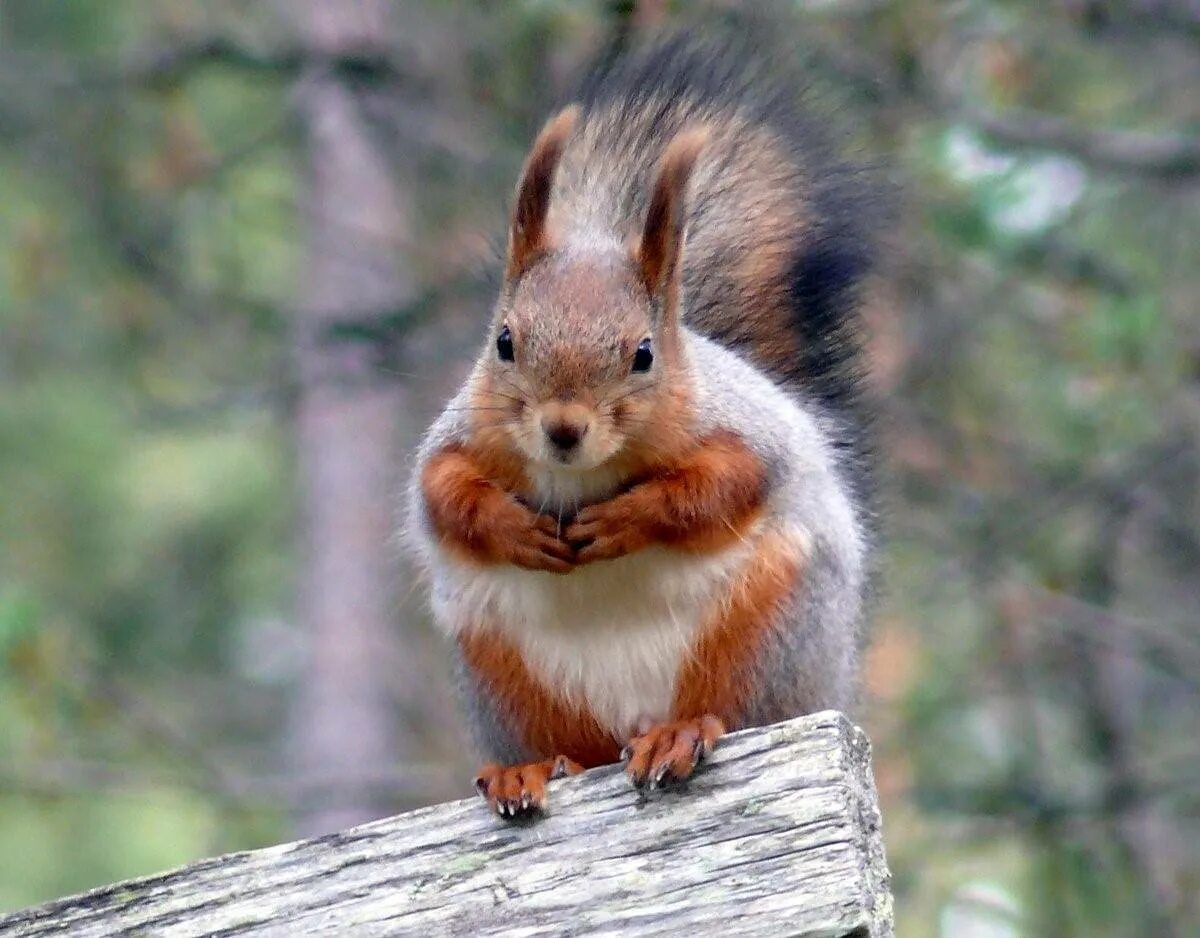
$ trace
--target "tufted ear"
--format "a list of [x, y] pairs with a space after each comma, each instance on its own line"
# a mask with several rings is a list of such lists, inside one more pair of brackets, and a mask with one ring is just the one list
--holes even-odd
[[649, 204], [643, 232], [637, 251], [636, 261], [642, 282], [651, 296], [662, 299], [666, 309], [674, 304], [677, 291], [677, 272], [686, 221], [686, 197], [688, 184], [697, 160], [709, 137], [708, 128], [700, 126], [686, 129], [677, 134], [668, 145], [661, 160]]
[[506, 277], [509, 281], [516, 279], [548, 248], [546, 223], [554, 175], [566, 144], [578, 121], [580, 110], [579, 105], [570, 105], [549, 120], [538, 135], [526, 160], [518, 186], [509, 237]]

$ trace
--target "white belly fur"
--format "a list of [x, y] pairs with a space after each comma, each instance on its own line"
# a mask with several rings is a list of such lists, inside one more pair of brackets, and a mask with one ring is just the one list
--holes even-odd
[[482, 567], [442, 555], [433, 598], [435, 619], [451, 635], [482, 625], [497, 628], [520, 649], [529, 668], [549, 686], [586, 707], [622, 741], [649, 722], [667, 719], [679, 670], [693, 646], [700, 628], [727, 591], [729, 582], [753, 554], [753, 533], [745, 541], [716, 553], [692, 555], [655, 547], [612, 561], [594, 563], [563, 576], [506, 566]]

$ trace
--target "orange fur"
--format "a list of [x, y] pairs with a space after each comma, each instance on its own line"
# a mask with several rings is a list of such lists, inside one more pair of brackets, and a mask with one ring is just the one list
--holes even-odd
[[707, 714], [697, 718], [673, 721], [656, 725], [643, 734], [633, 738], [626, 750], [628, 759], [625, 772], [636, 787], [641, 788], [648, 784], [653, 788], [687, 779], [701, 760], [710, 755], [717, 741], [726, 731], [724, 724], [715, 715]]
[[574, 558], [571, 548], [558, 537], [558, 523], [556, 519], [534, 513], [510, 494], [513, 484], [514, 465], [503, 458], [501, 450], [488, 454], [459, 447], [447, 447], [428, 461], [422, 473], [421, 483], [432, 526], [445, 546], [463, 558], [486, 563], [511, 563], [529, 569], [565, 573], [571, 571]]
[[776, 627], [783, 603], [802, 571], [802, 558], [795, 544], [780, 535], [767, 535], [728, 599], [705, 628], [688, 661], [679, 674], [672, 710], [673, 719], [692, 719], [713, 713], [728, 727], [738, 726], [745, 715], [745, 708], [754, 693], [752, 664], [759, 656], [770, 629]]
[[718, 432], [700, 440], [687, 460], [657, 468], [651, 476], [621, 495], [582, 510], [565, 532], [566, 539], [577, 548], [577, 562], [582, 563], [623, 556], [656, 543], [697, 553], [717, 551], [739, 540], [760, 510], [766, 487], [765, 468], [740, 437], [730, 432]]
[[503, 713], [508, 714], [512, 730], [528, 750], [544, 756], [564, 755], [587, 768], [609, 764], [618, 760], [619, 744], [611, 733], [602, 727], [591, 712], [566, 700], [546, 687], [531, 674], [517, 648], [500, 636], [482, 628], [462, 633], [458, 639], [464, 659]]
[[643, 477], [626, 492], [582, 510], [561, 534], [557, 518], [536, 514], [518, 499], [532, 495], [518, 455], [506, 443], [502, 429], [485, 427], [476, 430], [474, 446], [449, 446], [429, 460], [422, 473], [422, 485], [432, 524], [444, 544], [461, 557], [484, 563], [513, 563], [526, 568], [566, 573], [575, 565], [619, 557], [656, 544], [699, 553], [719, 550], [739, 540], [760, 511], [766, 483], [764, 467], [739, 437], [726, 431], [713, 434], [694, 445], [689, 458], [662, 463], [662, 453], [654, 454], [658, 464], [648, 467], [650, 456], [634, 450], [621, 456], [629, 475]]
[[[696, 441], [691, 426], [694, 415], [694, 401], [691, 387], [684, 381], [664, 381], [665, 387], [660, 389], [651, 402], [644, 402], [639, 399], [627, 402], [616, 422], [620, 427], [627, 418], [631, 422], [644, 421], [648, 413], [652, 414], [653, 435], [629, 437], [622, 451], [614, 460], [624, 478], [632, 480], [648, 478], [661, 468], [682, 462], [695, 449]], [[662, 352], [665, 358], [671, 359], [678, 351], [669, 347]]]
[[502, 766], [491, 762], [481, 769], [475, 781], [476, 788], [496, 813], [504, 818], [515, 819], [531, 816], [544, 810], [546, 799], [546, 784], [550, 780], [580, 773], [584, 768], [577, 763], [561, 755], [556, 758], [514, 766]]

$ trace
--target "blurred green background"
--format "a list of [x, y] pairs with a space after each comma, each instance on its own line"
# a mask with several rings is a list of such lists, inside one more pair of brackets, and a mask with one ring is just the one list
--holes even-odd
[[[471, 773], [442, 655], [393, 541], [398, 494], [416, 435], [466, 373], [492, 295], [488, 269], [522, 151], [549, 106], [596, 53], [676, 20], [685, 3], [538, 0], [388, 3], [384, 0], [2, 0], [0, 21], [0, 912], [223, 851], [263, 845], [468, 792]], [[1200, 13], [1190, 0], [842, 0], [688, 4], [713, 19], [768, 14], [812, 76], [811, 105], [844, 131], [846, 150], [896, 181], [898, 207], [888, 262], [865, 308], [889, 474], [889, 553], [861, 717], [873, 734], [901, 935], [1183, 935], [1200, 933]]]

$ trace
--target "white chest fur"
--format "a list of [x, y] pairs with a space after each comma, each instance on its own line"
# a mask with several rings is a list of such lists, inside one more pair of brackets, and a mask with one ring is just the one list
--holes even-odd
[[696, 556], [654, 547], [617, 560], [593, 564], [563, 576], [506, 566], [480, 567], [443, 556], [434, 574], [434, 612], [440, 626], [451, 634], [482, 625], [498, 629], [520, 649], [528, 667], [550, 687], [586, 707], [621, 740], [626, 738], [642, 724], [668, 718], [678, 672], [693, 646], [699, 629], [753, 550], [741, 543], [720, 552]]

